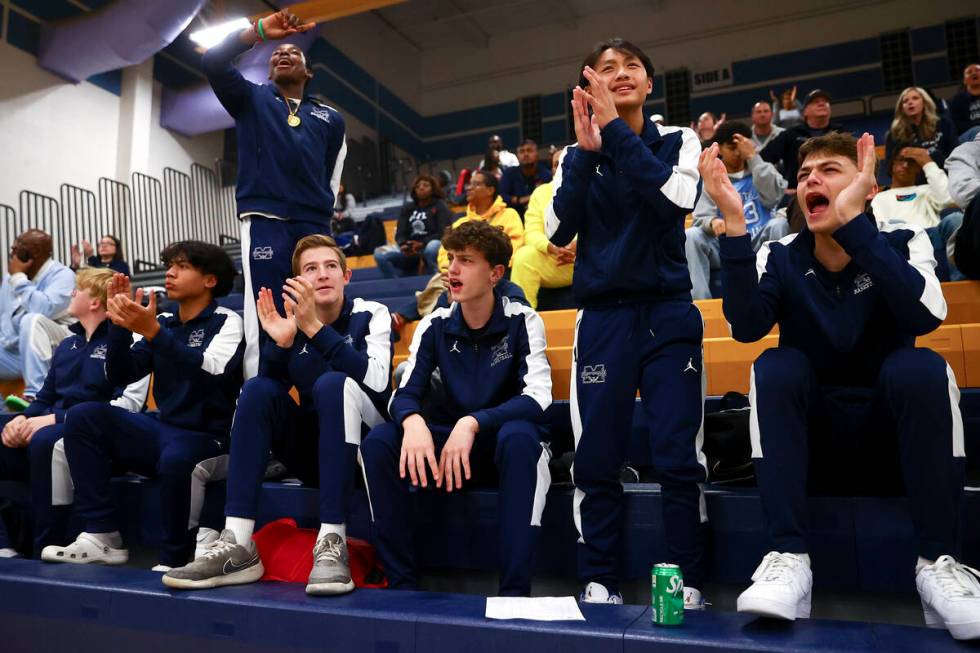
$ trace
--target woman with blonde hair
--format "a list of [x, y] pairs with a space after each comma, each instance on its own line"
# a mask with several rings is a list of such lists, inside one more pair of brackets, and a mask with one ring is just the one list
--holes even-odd
[[956, 144], [956, 132], [945, 115], [939, 115], [935, 101], [924, 88], [912, 86], [902, 91], [896, 103], [894, 118], [886, 138], [886, 160], [891, 160], [894, 149], [905, 147], [917, 147], [927, 150], [931, 159], [941, 168], [945, 160]]

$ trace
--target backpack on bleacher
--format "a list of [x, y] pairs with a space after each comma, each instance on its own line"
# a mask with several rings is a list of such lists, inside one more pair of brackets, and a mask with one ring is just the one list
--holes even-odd
[[739, 393], [731, 392], [725, 394], [721, 401], [723, 410], [706, 414], [704, 418], [704, 440], [702, 448], [708, 463], [709, 481], [714, 484], [727, 485], [750, 486], [754, 485], [755, 474], [751, 456], [751, 445], [749, 427], [750, 410], [747, 397]]
[[387, 238], [381, 218], [382, 213], [371, 213], [362, 221], [356, 225], [353, 240], [349, 247], [345, 248], [345, 255], [350, 256], [372, 255], [376, 248], [386, 244]]

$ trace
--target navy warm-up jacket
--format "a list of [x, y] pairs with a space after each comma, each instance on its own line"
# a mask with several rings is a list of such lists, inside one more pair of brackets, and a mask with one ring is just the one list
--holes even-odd
[[416, 330], [411, 343], [407, 369], [389, 407], [392, 420], [400, 426], [405, 418], [422, 410], [422, 400], [429, 391], [431, 377], [436, 367], [440, 369], [446, 397], [444, 404], [436, 408], [440, 414], [430, 417], [436, 423], [451, 426], [460, 418], [469, 415], [477, 419], [481, 432], [498, 430], [506, 421], [525, 420], [541, 423], [552, 400], [551, 371], [546, 355], [546, 341], [543, 321], [533, 309], [495, 294], [496, 305], [490, 320], [484, 329], [474, 332], [466, 326], [459, 303], [437, 309], [423, 319]]
[[749, 235], [720, 239], [724, 289], [723, 310], [736, 340], [749, 343], [760, 339], [779, 323], [779, 345], [798, 349], [808, 357], [821, 384], [870, 387], [876, 382], [883, 359], [895, 349], [914, 346], [915, 337], [935, 330], [946, 316], [947, 306], [935, 270], [933, 247], [924, 229], [900, 222], [878, 221], [864, 213], [833, 232], [833, 237], [853, 260], [838, 273], [830, 273], [813, 257], [814, 235], [805, 228], [800, 232], [763, 245], [758, 254], [753, 252]]
[[577, 255], [573, 279], [573, 289], [579, 305], [585, 307], [678, 298], [690, 300], [691, 281], [685, 254], [685, 217], [694, 209], [700, 190], [700, 178], [697, 167], [701, 149], [697, 136], [689, 128], [663, 127], [645, 119], [641, 135], [636, 135], [620, 117], [606, 125], [601, 134], [602, 146], [600, 152], [587, 152], [573, 145], [567, 148], [553, 183], [555, 191], [551, 206], [546, 213], [546, 234], [555, 245], [564, 246], [578, 234]]
[[314, 222], [327, 226], [332, 215], [346, 153], [345, 124], [340, 113], [309, 95], [303, 97], [298, 113], [302, 124], [294, 128], [287, 124], [290, 108], [274, 84], [257, 85], [245, 79], [233, 64], [234, 59], [250, 48], [239, 40], [239, 34], [235, 33], [204, 54], [203, 61], [204, 70], [217, 97], [236, 122], [238, 157], [237, 201], [239, 214], [256, 213], [278, 218]]

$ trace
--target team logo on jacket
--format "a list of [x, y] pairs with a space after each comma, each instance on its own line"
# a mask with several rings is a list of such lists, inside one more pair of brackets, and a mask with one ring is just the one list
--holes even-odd
[[454, 341], [450, 349], [450, 353], [462, 353], [460, 349], [458, 347], [458, 340], [454, 340]]
[[856, 295], [872, 287], [873, 285], [873, 281], [867, 273], [860, 273], [854, 280], [854, 290], [853, 294]]
[[581, 380], [583, 384], [600, 384], [606, 381], [607, 372], [604, 364], [596, 364], [598, 365], [584, 366], [581, 372]]
[[315, 107], [310, 112], [311, 116], [319, 119], [327, 123], [331, 123], [331, 119], [328, 111], [326, 109]]
[[492, 358], [490, 366], [492, 367], [499, 363], [513, 357], [509, 349], [509, 345], [506, 335], [496, 344], [491, 347], [491, 354]]
[[353, 346], [353, 340], [352, 335], [348, 334], [344, 337], [344, 342], [349, 346]]
[[299, 352], [298, 355], [302, 355], [310, 353], [308, 351], [307, 345], [305, 342], [302, 348]]
[[258, 246], [253, 248], [252, 255], [253, 260], [271, 260], [274, 254], [272, 246]]
[[99, 345], [94, 349], [90, 355], [90, 358], [96, 359], [106, 360], [107, 345]]
[[204, 329], [198, 329], [190, 333], [188, 337], [187, 344], [190, 347], [201, 347], [204, 341], [205, 333]]

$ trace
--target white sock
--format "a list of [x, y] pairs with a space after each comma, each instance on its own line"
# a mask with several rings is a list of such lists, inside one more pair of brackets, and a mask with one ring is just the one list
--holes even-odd
[[342, 540], [346, 541], [346, 527], [345, 523], [335, 524], [325, 523], [321, 523], [317, 539], [318, 541], [329, 533], [336, 533]]
[[809, 568], [811, 565], [811, 561], [810, 557], [808, 553], [797, 553], [793, 555], [797, 555], [806, 565]]
[[926, 566], [932, 565], [935, 561], [927, 559], [921, 556], [918, 556], [916, 566], [916, 575]]
[[251, 539], [255, 525], [255, 520], [237, 517], [227, 516], [225, 523], [225, 528], [230, 530], [234, 533], [237, 544], [247, 546]]
[[102, 543], [112, 548], [117, 549], [123, 548], [123, 542], [119, 531], [112, 531], [114, 532], [100, 533], [89, 533]]

